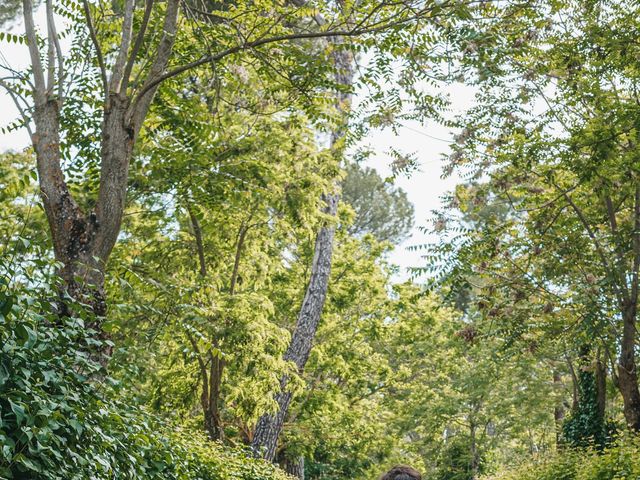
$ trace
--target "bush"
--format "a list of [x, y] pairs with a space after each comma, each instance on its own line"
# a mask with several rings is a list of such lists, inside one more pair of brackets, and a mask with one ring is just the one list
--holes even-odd
[[115, 400], [114, 390], [90, 352], [100, 345], [95, 332], [86, 328], [81, 306], [74, 307], [75, 316], [61, 319], [56, 313], [55, 290], [38, 286], [30, 279], [21, 279], [28, 289], [9, 281], [8, 269], [6, 265], [0, 269], [0, 479], [50, 479], [79, 480], [87, 479], [250, 480], [285, 480], [287, 476], [271, 464], [250, 458], [244, 451], [225, 447], [208, 441], [197, 432], [186, 432], [171, 428], [141, 410]]
[[485, 478], [487, 480], [624, 480], [637, 480], [640, 476], [640, 438], [631, 436], [624, 436], [617, 439], [611, 446], [600, 452], [593, 448], [583, 449], [568, 449], [542, 461], [525, 464], [513, 469]]

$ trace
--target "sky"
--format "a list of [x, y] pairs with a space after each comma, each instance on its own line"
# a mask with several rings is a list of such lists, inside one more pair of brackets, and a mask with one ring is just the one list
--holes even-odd
[[[434, 236], [420, 233], [419, 226], [430, 226], [431, 212], [440, 206], [440, 197], [455, 187], [459, 180], [455, 175], [448, 178], [442, 179], [442, 155], [447, 153], [454, 133], [451, 129], [435, 122], [423, 124], [416, 122], [406, 122], [398, 130], [397, 135], [387, 130], [374, 130], [362, 141], [362, 145], [369, 145], [375, 152], [368, 161], [368, 165], [375, 168], [383, 178], [391, 177], [390, 160], [386, 153], [391, 147], [407, 153], [414, 153], [419, 165], [419, 170], [408, 176], [397, 178], [396, 185], [405, 190], [415, 209], [415, 224], [410, 236], [391, 253], [389, 260], [400, 267], [398, 279], [403, 280], [409, 277], [408, 268], [425, 266], [419, 251], [411, 251], [409, 247], [428, 243], [438, 240]], [[25, 46], [5, 42], [0, 42], [0, 60], [16, 69], [23, 68], [28, 64], [28, 53]], [[474, 92], [471, 88], [460, 85], [453, 85], [446, 90], [451, 100], [451, 115], [463, 112], [472, 105]], [[10, 149], [19, 151], [29, 146], [29, 138], [25, 128], [21, 130], [5, 134], [0, 133], [0, 152]], [[18, 112], [11, 99], [0, 87], [0, 126], [6, 126], [18, 117]], [[36, 17], [36, 22], [42, 21], [41, 10]], [[15, 33], [21, 33], [18, 24], [14, 29]]]
[[[406, 191], [415, 209], [415, 223], [410, 235], [404, 242], [396, 247], [390, 257], [390, 262], [400, 266], [399, 279], [409, 278], [408, 268], [424, 266], [424, 262], [419, 251], [411, 250], [409, 247], [438, 241], [435, 235], [422, 233], [418, 228], [431, 226], [432, 212], [440, 207], [442, 195], [452, 190], [461, 180], [455, 173], [449, 177], [442, 179], [443, 155], [448, 153], [455, 133], [452, 129], [433, 121], [428, 123], [406, 122], [398, 130], [397, 135], [390, 131], [374, 131], [362, 142], [371, 146], [375, 152], [367, 164], [375, 168], [383, 178], [391, 177], [390, 161], [386, 153], [392, 147], [406, 153], [414, 153], [420, 168], [409, 176], [399, 176], [394, 184]], [[446, 116], [454, 116], [463, 112], [473, 105], [474, 89], [457, 84], [445, 89], [451, 100], [450, 112]]]

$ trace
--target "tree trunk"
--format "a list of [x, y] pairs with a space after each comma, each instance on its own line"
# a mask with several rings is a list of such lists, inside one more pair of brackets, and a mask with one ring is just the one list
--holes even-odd
[[216, 356], [212, 355], [209, 375], [208, 390], [203, 389], [202, 404], [204, 415], [204, 421], [205, 429], [209, 437], [213, 440], [224, 440], [224, 431], [221, 418], [219, 400], [222, 374], [224, 366], [223, 360]]
[[[335, 226], [331, 224], [320, 228], [316, 238], [310, 278], [291, 342], [284, 357], [288, 361], [294, 361], [300, 374], [302, 374], [310, 353], [326, 298], [331, 267]], [[279, 408], [276, 413], [263, 415], [257, 423], [251, 447], [256, 454], [270, 461], [274, 460], [279, 434], [280, 436], [292, 397], [291, 392], [287, 391], [288, 377], [281, 378], [280, 391], [274, 396]], [[334, 76], [336, 83], [348, 88], [352, 87], [354, 75], [354, 56], [349, 50], [340, 48], [342, 40], [334, 39], [335, 48], [332, 55], [333, 65], [335, 69]], [[348, 113], [350, 109], [351, 95], [350, 90], [336, 92], [335, 100], [336, 108], [342, 116], [342, 122], [333, 131], [331, 137], [332, 148], [337, 155], [341, 156], [344, 148], [343, 141], [345, 137]], [[331, 193], [323, 196], [325, 204], [324, 213], [336, 217], [339, 200], [339, 194]]]
[[[554, 408], [554, 420], [556, 435], [556, 448], [560, 448], [562, 444], [562, 425], [564, 420], [565, 414], [565, 409], [564, 404], [562, 398], [559, 398], [556, 403], [556, 405]], [[554, 386], [560, 386], [562, 383], [562, 379], [560, 374], [557, 370], [553, 370], [553, 380]]]
[[[308, 359], [324, 305], [330, 276], [332, 258], [333, 240], [336, 227], [332, 224], [323, 226], [317, 234], [311, 271], [311, 275], [291, 342], [284, 356], [285, 361], [293, 361], [301, 374]], [[257, 424], [252, 443], [253, 450], [267, 460], [274, 461], [278, 438], [281, 432], [293, 396], [287, 389], [289, 379], [285, 375], [280, 382], [280, 391], [276, 394], [275, 399], [278, 405], [277, 413], [262, 415]], [[332, 216], [336, 216], [338, 203], [338, 195], [325, 195], [326, 206], [324, 212]]]
[[606, 364], [602, 362], [600, 352], [598, 351], [595, 368], [595, 373], [597, 393], [597, 400], [598, 416], [604, 421], [606, 413], [606, 381], [607, 377]]
[[305, 476], [304, 467], [304, 456], [299, 456], [294, 459], [285, 458], [284, 464], [283, 466], [286, 473], [295, 478], [302, 480], [304, 480]]
[[[65, 181], [61, 165], [58, 102], [52, 99], [37, 108], [34, 116], [36, 131], [32, 138], [35, 149], [43, 203], [51, 232], [55, 257], [63, 265], [59, 273], [64, 283], [64, 291], [75, 300], [90, 306], [96, 317], [88, 327], [96, 329], [102, 338], [107, 337], [101, 329], [101, 321], [107, 309], [104, 291], [105, 265], [118, 236], [125, 204], [128, 169], [133, 150], [134, 131], [126, 126], [125, 119], [128, 101], [113, 95], [110, 102], [111, 107], [104, 113], [101, 159], [101, 181], [96, 211], [86, 214], [74, 200]], [[61, 315], [68, 315], [69, 311], [61, 296]], [[111, 353], [106, 347], [104, 353]]]
[[638, 385], [638, 377], [635, 356], [636, 317], [637, 309], [635, 303], [629, 302], [625, 307], [623, 318], [624, 322], [623, 333], [618, 369], [618, 377], [619, 389], [623, 398], [625, 419], [629, 428], [636, 432], [640, 432], [640, 391]]
[[[61, 162], [60, 129], [60, 111], [63, 101], [65, 75], [62, 63], [57, 66], [57, 91], [56, 87], [56, 68], [50, 58], [47, 66], [48, 82], [45, 78], [33, 15], [33, 4], [31, 0], [23, 0], [25, 30], [33, 74], [34, 123], [35, 129], [32, 139], [36, 157], [41, 196], [51, 233], [55, 257], [62, 265], [59, 273], [64, 283], [61, 298], [61, 315], [68, 315], [68, 306], [64, 300], [64, 292], [76, 300], [90, 306], [96, 317], [88, 326], [96, 329], [102, 337], [101, 321], [107, 311], [104, 292], [105, 266], [118, 237], [126, 200], [128, 171], [135, 141], [168, 61], [174, 44], [179, 5], [179, 0], [168, 0], [163, 25], [163, 34], [158, 44], [154, 60], [144, 83], [143, 89], [132, 103], [133, 95], [127, 95], [126, 87], [137, 52], [136, 48], [129, 57], [129, 46], [132, 35], [131, 27], [134, 14], [134, 1], [128, 4], [124, 22], [128, 27], [123, 29], [123, 39], [113, 72], [110, 89], [106, 80], [106, 70], [90, 16], [90, 9], [86, 8], [87, 23], [100, 65], [103, 79], [105, 100], [102, 126], [101, 149], [100, 182], [95, 212], [85, 213], [74, 199], [66, 182]], [[48, 48], [50, 53], [58, 40], [53, 15], [53, 2], [47, 1]]]

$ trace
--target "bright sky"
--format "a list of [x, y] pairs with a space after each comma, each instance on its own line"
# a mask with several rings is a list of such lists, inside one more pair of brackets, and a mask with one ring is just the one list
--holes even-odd
[[[419, 171], [412, 173], [410, 177], [403, 176], [396, 179], [396, 185], [406, 191], [409, 199], [415, 206], [415, 224], [410, 237], [395, 249], [390, 258], [391, 262], [401, 267], [400, 279], [405, 279], [409, 276], [406, 270], [411, 267], [424, 266], [420, 252], [407, 249], [413, 245], [419, 245], [436, 241], [437, 237], [419, 232], [419, 226], [431, 227], [432, 211], [440, 207], [440, 197], [447, 192], [452, 190], [460, 180], [455, 174], [447, 178], [442, 179], [443, 154], [448, 154], [454, 131], [434, 121], [423, 124], [416, 122], [405, 122], [396, 135], [389, 131], [373, 132], [363, 143], [370, 145], [377, 152], [368, 164], [377, 169], [383, 178], [391, 176], [389, 157], [384, 153], [393, 147], [405, 153], [415, 153], [419, 166]], [[451, 110], [447, 115], [452, 117], [466, 110], [473, 104], [474, 89], [460, 85], [454, 85], [446, 89], [451, 101]]]
[[[441, 179], [442, 165], [441, 158], [448, 150], [453, 133], [450, 129], [434, 122], [423, 124], [407, 121], [395, 136], [391, 131], [374, 131], [362, 142], [373, 147], [375, 153], [370, 160], [369, 165], [376, 168], [383, 178], [390, 176], [389, 159], [386, 153], [392, 147], [407, 153], [415, 153], [421, 169], [408, 177], [399, 178], [396, 184], [406, 191], [415, 208], [415, 226], [410, 237], [392, 253], [390, 260], [401, 267], [402, 272], [399, 276], [403, 279], [408, 277], [407, 268], [424, 265], [419, 252], [407, 250], [409, 246], [435, 241], [434, 237], [423, 234], [418, 230], [418, 226], [428, 226], [432, 217], [431, 212], [439, 207], [441, 196], [455, 186], [459, 180], [456, 176], [445, 179]], [[0, 58], [2, 62], [16, 68], [23, 68], [28, 64], [27, 51], [25, 46], [5, 42], [0, 42]], [[455, 85], [447, 89], [452, 102], [451, 115], [462, 112], [471, 106], [473, 98], [473, 89], [460, 85]], [[30, 145], [27, 131], [22, 130], [6, 134], [0, 133], [0, 151], [11, 149], [20, 150]], [[0, 125], [5, 126], [17, 118], [18, 112], [11, 99], [0, 87], [0, 110], [3, 114], [0, 120]], [[18, 25], [14, 33], [21, 33]]]

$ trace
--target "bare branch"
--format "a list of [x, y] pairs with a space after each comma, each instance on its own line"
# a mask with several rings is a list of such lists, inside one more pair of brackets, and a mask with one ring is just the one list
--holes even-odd
[[179, 5], [179, 0], [169, 0], [168, 3], [163, 26], [163, 35], [158, 46], [155, 59], [150, 69], [143, 87], [130, 108], [129, 119], [135, 132], [138, 132], [145, 117], [158, 85], [162, 82], [163, 73], [166, 68], [172, 52], [176, 34]]
[[47, 31], [48, 40], [47, 42], [48, 46], [47, 59], [47, 95], [50, 95], [53, 90], [55, 82], [55, 50], [53, 38], [52, 24], [53, 22], [53, 8], [51, 0], [47, 0], [46, 3]]
[[122, 91], [126, 93], [131, 73], [137, 56], [142, 46], [153, 6], [155, 0], [146, 0], [145, 9], [141, 26], [138, 32], [135, 42], [124, 71], [122, 82]]
[[[50, 44], [49, 48], [51, 52], [52, 44], [57, 58], [58, 68], [58, 101], [61, 106], [63, 101], [64, 83], [64, 64], [62, 51], [58, 37], [53, 11], [52, 0], [47, 0], [47, 22], [49, 35], [48, 35]], [[52, 83], [48, 87], [50, 91], [54, 85]], [[53, 69], [52, 65], [48, 65], [51, 72]], [[53, 64], [51, 57], [50, 60]]]
[[190, 204], [187, 202], [186, 208], [189, 215], [196, 242], [196, 246], [199, 260], [200, 274], [202, 277], [206, 277], [207, 274], [206, 263], [204, 252], [204, 246], [201, 228], [198, 220]]
[[33, 18], [33, 5], [31, 0], [23, 0], [23, 12], [25, 25], [25, 29], [34, 79], [34, 95], [37, 106], [46, 102], [46, 86], [44, 76], [43, 68], [37, 43], [38, 39]]
[[118, 53], [112, 72], [112, 74], [109, 85], [109, 91], [112, 93], [120, 93], [121, 86], [123, 79], [125, 67], [128, 57], [133, 31], [133, 20], [135, 5], [135, 0], [126, 0], [122, 32], [122, 37]]
[[87, 24], [92, 42], [96, 51], [96, 55], [101, 73], [102, 80], [105, 97], [108, 97], [109, 89], [105, 63], [101, 48], [97, 38], [96, 32], [91, 15], [90, 8], [87, 0], [83, 0], [83, 7]]

